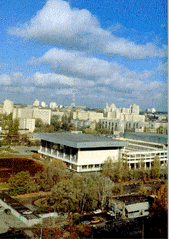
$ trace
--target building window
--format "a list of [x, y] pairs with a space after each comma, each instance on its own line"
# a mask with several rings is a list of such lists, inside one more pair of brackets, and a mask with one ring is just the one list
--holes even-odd
[[95, 164], [95, 168], [99, 168], [99, 164]]
[[86, 169], [87, 167], [87, 165], [82, 165], [82, 169]]
[[88, 165], [88, 168], [93, 168], [93, 165]]

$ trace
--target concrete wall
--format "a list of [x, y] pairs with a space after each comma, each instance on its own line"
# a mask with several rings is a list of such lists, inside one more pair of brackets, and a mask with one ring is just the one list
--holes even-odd
[[103, 164], [105, 160], [107, 160], [108, 157], [110, 157], [113, 159], [111, 160], [117, 161], [119, 156], [119, 149], [110, 150], [106, 150], [106, 149], [104, 150], [97, 150], [91, 151], [93, 150], [78, 151], [78, 165], [96, 164]]

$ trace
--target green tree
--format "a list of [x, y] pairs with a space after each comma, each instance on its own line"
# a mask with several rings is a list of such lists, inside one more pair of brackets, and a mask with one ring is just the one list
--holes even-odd
[[152, 178], [159, 178], [160, 174], [161, 165], [160, 160], [158, 156], [155, 156], [153, 163], [152, 161], [152, 165], [151, 172]]
[[44, 124], [42, 120], [43, 119], [37, 118], [35, 121], [35, 126], [36, 128], [40, 128], [44, 126]]
[[150, 233], [154, 233], [155, 238], [167, 238], [168, 226], [168, 222], [167, 224], [168, 218], [168, 179], [165, 184], [161, 186], [159, 190], [158, 191], [157, 196], [152, 207], [150, 208], [150, 212], [152, 216], [153, 224], [153, 232]]
[[107, 177], [110, 177], [112, 179], [113, 178], [113, 174], [114, 170], [113, 171], [114, 164], [111, 158], [109, 156], [106, 161], [104, 163], [102, 167], [102, 174]]
[[11, 120], [9, 124], [9, 135], [14, 134], [18, 134], [19, 124], [19, 119], [13, 119], [15, 120]]
[[50, 164], [45, 164], [44, 167], [44, 171], [36, 174], [35, 177], [37, 183], [46, 191], [52, 190], [51, 189], [52, 187], [61, 180], [66, 177], [66, 169], [67, 167], [65, 163], [59, 160], [55, 159], [54, 158]]
[[106, 176], [109, 176], [112, 181], [117, 182], [121, 182], [124, 176], [126, 178], [127, 176], [125, 171], [124, 170], [124, 164], [123, 159], [119, 159], [114, 162], [113, 162], [111, 158], [108, 158], [103, 165], [103, 167], [102, 174]]
[[10, 195], [18, 195], [28, 193], [34, 191], [36, 191], [36, 185], [33, 180], [33, 179], [30, 175], [28, 171], [24, 172], [25, 171], [22, 171], [13, 176], [9, 179], [9, 191]]
[[59, 116], [58, 115], [54, 115], [53, 117], [52, 115], [51, 121], [51, 125], [54, 126], [54, 131], [59, 131], [57, 130], [61, 129], [61, 121], [59, 120]]

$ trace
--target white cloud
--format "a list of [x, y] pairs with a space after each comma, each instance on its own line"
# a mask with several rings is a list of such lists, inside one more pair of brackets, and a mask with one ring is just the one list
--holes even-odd
[[164, 63], [160, 62], [156, 70], [157, 70], [158, 73], [163, 74], [168, 74], [168, 62]]
[[9, 76], [5, 74], [1, 75], [0, 76], [0, 85], [10, 85], [11, 84], [11, 80], [10, 76]]
[[[116, 72], [111, 77], [102, 77], [101, 72], [99, 77], [94, 80], [83, 78], [76, 78], [54, 73], [44, 74], [39, 72], [27, 77], [20, 73], [10, 74], [12, 75], [6, 75], [9, 85], [5, 84], [1, 85], [0, 90], [5, 95], [10, 95], [11, 99], [13, 95], [20, 97], [19, 102], [25, 103], [24, 101], [26, 98], [30, 104], [30, 98], [32, 102], [37, 98], [48, 103], [55, 101], [60, 100], [59, 104], [71, 104], [72, 96], [73, 83], [75, 80], [76, 94], [76, 104], [80, 104], [86, 105], [90, 104], [94, 106], [98, 104], [98, 106], [103, 105], [107, 102], [118, 104], [122, 107], [134, 103], [139, 104], [144, 109], [148, 107], [147, 105], [157, 108], [162, 108], [167, 107], [167, 83], [156, 81], [152, 82], [148, 80], [145, 81], [139, 74], [130, 71], [121, 66], [116, 65]], [[0, 79], [5, 77], [0, 75]], [[110, 71], [107, 75], [111, 75]], [[101, 68], [101, 65], [97, 66]], [[165, 98], [166, 102], [163, 102]]]
[[152, 43], [148, 43], [145, 45], [139, 45], [126, 39], [113, 36], [110, 30], [106, 30], [101, 27], [97, 18], [91, 14], [88, 10], [71, 8], [68, 2], [60, 0], [48, 0], [47, 2], [41, 10], [37, 12], [36, 16], [32, 18], [29, 22], [19, 27], [8, 30], [10, 34], [26, 38], [35, 40], [41, 43], [50, 44], [54, 45], [58, 47], [65, 47], [69, 49], [83, 50], [89, 52], [105, 54], [116, 55], [127, 57], [133, 59], [144, 59], [148, 57], [164, 57], [167, 53], [166, 46], [159, 48]]
[[84, 53], [76, 51], [70, 51], [54, 48], [44, 54], [43, 56], [36, 59], [34, 58], [28, 63], [33, 64], [40, 64], [49, 65], [53, 71], [57, 74], [64, 75], [68, 77], [76, 78], [86, 80], [90, 82], [96, 81], [101, 84], [109, 84], [113, 83], [117, 81], [121, 82], [124, 81], [126, 82], [125, 86], [131, 85], [135, 82], [140, 81], [147, 81], [153, 76], [154, 72], [153, 70], [149, 71], [145, 70], [142, 74], [128, 69], [123, 66], [123, 65], [116, 62], [111, 62], [93, 57], [89, 57]]

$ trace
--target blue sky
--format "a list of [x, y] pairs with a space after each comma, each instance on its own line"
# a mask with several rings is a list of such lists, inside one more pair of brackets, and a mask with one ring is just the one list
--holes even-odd
[[91, 107], [104, 107], [106, 102], [113, 103], [118, 107], [127, 107], [134, 103], [139, 104], [142, 110], [153, 107], [158, 110], [162, 110], [166, 111], [168, 108], [168, 96], [167, 85], [168, 81], [167, 60], [168, 51], [167, 48], [168, 29], [167, 14], [167, 1], [163, 0], [154, 0], [148, 1], [132, 0], [128, 1], [120, 0], [113, 1], [107, 0], [71, 0], [67, 1], [57, 0], [32, 0], [26, 1], [22, 0], [14, 1], [10, 1], [0, 0], [1, 18], [0, 25], [1, 29], [0, 36], [1, 41], [0, 50], [0, 101], [2, 102], [6, 99], [12, 100], [16, 103], [32, 104], [36, 98], [48, 104], [53, 101], [63, 105], [71, 105], [72, 97], [72, 92], [74, 81], [76, 86], [76, 105], [85, 105]]

